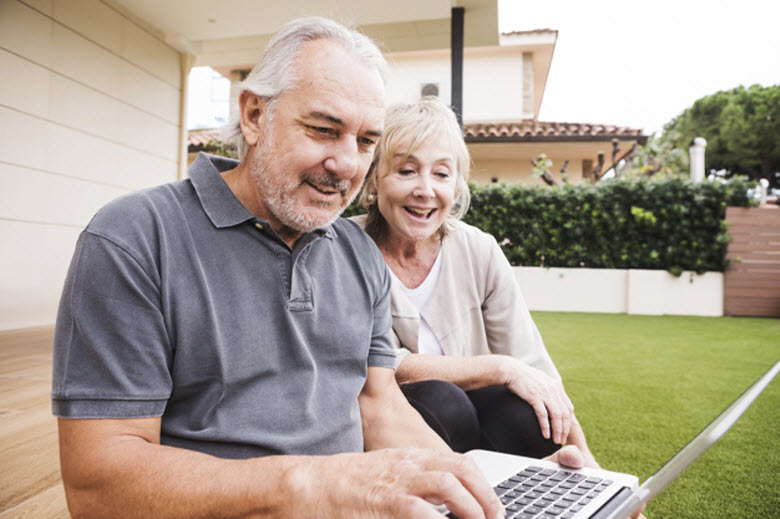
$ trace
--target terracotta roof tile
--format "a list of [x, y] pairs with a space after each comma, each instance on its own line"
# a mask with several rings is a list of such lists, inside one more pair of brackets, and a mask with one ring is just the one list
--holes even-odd
[[648, 139], [642, 135], [641, 130], [620, 126], [612, 125], [577, 123], [551, 122], [544, 122], [532, 120], [523, 120], [518, 122], [506, 122], [468, 123], [464, 124], [464, 132], [467, 142], [494, 141], [542, 141], [546, 140], [577, 141], [609, 140], [613, 138], [636, 139], [643, 143]]
[[503, 32], [500, 34], [503, 36], [528, 35], [533, 34], [542, 34], [549, 33], [558, 35], [558, 30], [547, 28], [539, 28], [541, 29], [525, 30], [519, 30], [515, 31]]
[[[466, 142], [482, 142], [486, 141], [501, 142], [526, 142], [555, 140], [560, 141], [608, 141], [614, 138], [635, 139], [644, 145], [648, 137], [641, 134], [641, 130], [613, 125], [577, 123], [549, 122], [543, 122], [532, 120], [523, 120], [518, 122], [504, 122], [464, 123], [464, 130]], [[211, 141], [220, 142], [220, 129], [204, 129], [188, 131], [188, 148], [196, 150], [201, 149]]]
[[215, 129], [210, 129], [190, 130], [188, 133], [187, 143], [189, 147], [201, 148], [207, 145], [211, 141], [220, 142], [220, 128]]

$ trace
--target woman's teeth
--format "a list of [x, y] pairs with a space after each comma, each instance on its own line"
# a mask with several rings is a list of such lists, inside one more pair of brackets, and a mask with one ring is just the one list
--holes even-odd
[[415, 215], [429, 217], [433, 213], [434, 209], [423, 209], [408, 207], [404, 208], [409, 212]]

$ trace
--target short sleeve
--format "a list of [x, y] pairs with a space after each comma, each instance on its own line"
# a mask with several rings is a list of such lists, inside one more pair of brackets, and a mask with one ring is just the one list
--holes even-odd
[[65, 418], [123, 418], [161, 416], [172, 388], [170, 369], [173, 354], [161, 309], [159, 274], [155, 272], [151, 253], [145, 260], [115, 241], [87, 230], [79, 238], [65, 284], [59, 310], [55, 335], [52, 398], [53, 414]]
[[374, 317], [371, 342], [369, 350], [368, 366], [396, 368], [396, 353], [393, 341], [390, 287], [391, 289], [391, 279], [385, 263], [377, 249], [375, 249], [378, 261], [376, 267], [379, 274], [373, 312]]

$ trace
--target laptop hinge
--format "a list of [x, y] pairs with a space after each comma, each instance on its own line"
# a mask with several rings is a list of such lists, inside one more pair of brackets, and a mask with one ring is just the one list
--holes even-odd
[[592, 515], [591, 514], [590, 519], [610, 519], [612, 518], [611, 514], [618, 509], [618, 507], [632, 495], [632, 490], [628, 487], [624, 487], [614, 495], [600, 508]]

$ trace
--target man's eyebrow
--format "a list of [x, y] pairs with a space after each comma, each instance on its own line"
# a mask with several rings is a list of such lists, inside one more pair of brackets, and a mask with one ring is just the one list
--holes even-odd
[[331, 115], [326, 113], [317, 111], [313, 111], [308, 114], [310, 118], [311, 117], [317, 119], [324, 120], [339, 126], [344, 126], [343, 121], [337, 117]]

